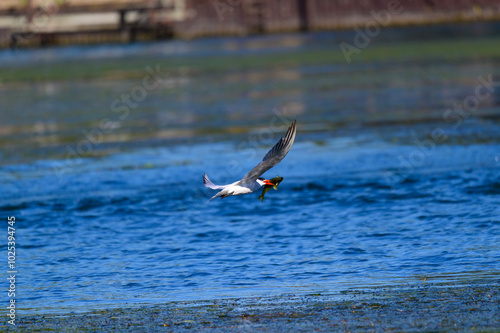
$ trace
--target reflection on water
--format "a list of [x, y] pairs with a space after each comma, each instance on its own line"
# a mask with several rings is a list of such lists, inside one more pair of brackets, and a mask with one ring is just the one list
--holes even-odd
[[[496, 89], [460, 123], [442, 120], [447, 109], [473, 95], [479, 76], [499, 78], [499, 58], [478, 56], [446, 61], [435, 59], [354, 62], [350, 65], [321, 58], [336, 46], [325, 42], [333, 34], [311, 34], [194, 41], [125, 46], [103, 46], [25, 51], [16, 59], [1, 56], [25, 76], [31, 60], [43, 62], [51, 69], [50, 80], [6, 82], [0, 86], [0, 145], [2, 153], [0, 207], [3, 216], [16, 215], [18, 231], [19, 305], [27, 312], [79, 310], [133, 303], [157, 303], [172, 300], [310, 292], [337, 292], [347, 288], [413, 282], [426, 278], [430, 281], [452, 281], [477, 278], [498, 279], [500, 252], [500, 144], [499, 110], [500, 90]], [[285, 161], [265, 175], [285, 177], [278, 191], [270, 191], [262, 204], [257, 194], [205, 202], [213, 193], [203, 188], [200, 175], [205, 171], [215, 183], [233, 182], [258, 162], [294, 118], [298, 120], [297, 141]], [[195, 58], [198, 63], [168, 70], [161, 86], [149, 91], [144, 83], [147, 66], [167, 68], [172, 56]], [[68, 78], [76, 63], [102, 73], [102, 77]], [[432, 136], [435, 129], [443, 130], [447, 138], [438, 142]], [[242, 62], [232, 56], [249, 54], [256, 59]], [[227, 64], [214, 63], [213, 56], [224, 57]], [[105, 63], [108, 51], [114, 55], [112, 63]], [[80, 152], [90, 152], [92, 157], [82, 158]], [[283, 57], [281, 64], [268, 59]], [[233, 60], [243, 67], [231, 67]]]

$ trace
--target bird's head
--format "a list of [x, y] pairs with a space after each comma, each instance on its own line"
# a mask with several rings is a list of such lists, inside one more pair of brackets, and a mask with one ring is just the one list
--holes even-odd
[[264, 185], [270, 186], [274, 186], [275, 184], [270, 181], [270, 180], [262, 178], [258, 178], [257, 181], [261, 186], [266, 186]]

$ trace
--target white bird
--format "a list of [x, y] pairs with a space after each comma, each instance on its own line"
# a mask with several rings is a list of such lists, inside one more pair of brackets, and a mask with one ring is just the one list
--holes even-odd
[[286, 156], [292, 146], [293, 145], [296, 133], [296, 121], [294, 121], [288, 129], [284, 138], [282, 137], [272, 149], [266, 154], [261, 162], [252, 169], [240, 180], [231, 184], [225, 185], [217, 185], [213, 184], [205, 173], [203, 175], [203, 181], [205, 186], [212, 189], [221, 191], [211, 198], [210, 200], [214, 199], [218, 197], [223, 198], [234, 195], [239, 195], [253, 193], [265, 185], [272, 186], [276, 184], [270, 182], [268, 179], [260, 178], [262, 174], [276, 165]]

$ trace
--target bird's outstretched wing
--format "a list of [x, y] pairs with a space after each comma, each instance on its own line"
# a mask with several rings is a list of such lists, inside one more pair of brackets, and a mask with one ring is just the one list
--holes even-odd
[[254, 181], [264, 173], [279, 163], [287, 154], [292, 146], [293, 145], [296, 133], [296, 120], [290, 126], [287, 131], [286, 135], [280, 139], [277, 143], [264, 157], [262, 161], [245, 175], [242, 180], [243, 183], [246, 183]]

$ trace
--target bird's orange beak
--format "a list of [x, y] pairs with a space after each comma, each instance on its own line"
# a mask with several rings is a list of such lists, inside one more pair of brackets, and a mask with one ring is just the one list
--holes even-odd
[[271, 180], [266, 179], [262, 182], [264, 182], [264, 185], [274, 186], [275, 184], [271, 182], [269, 181]]

